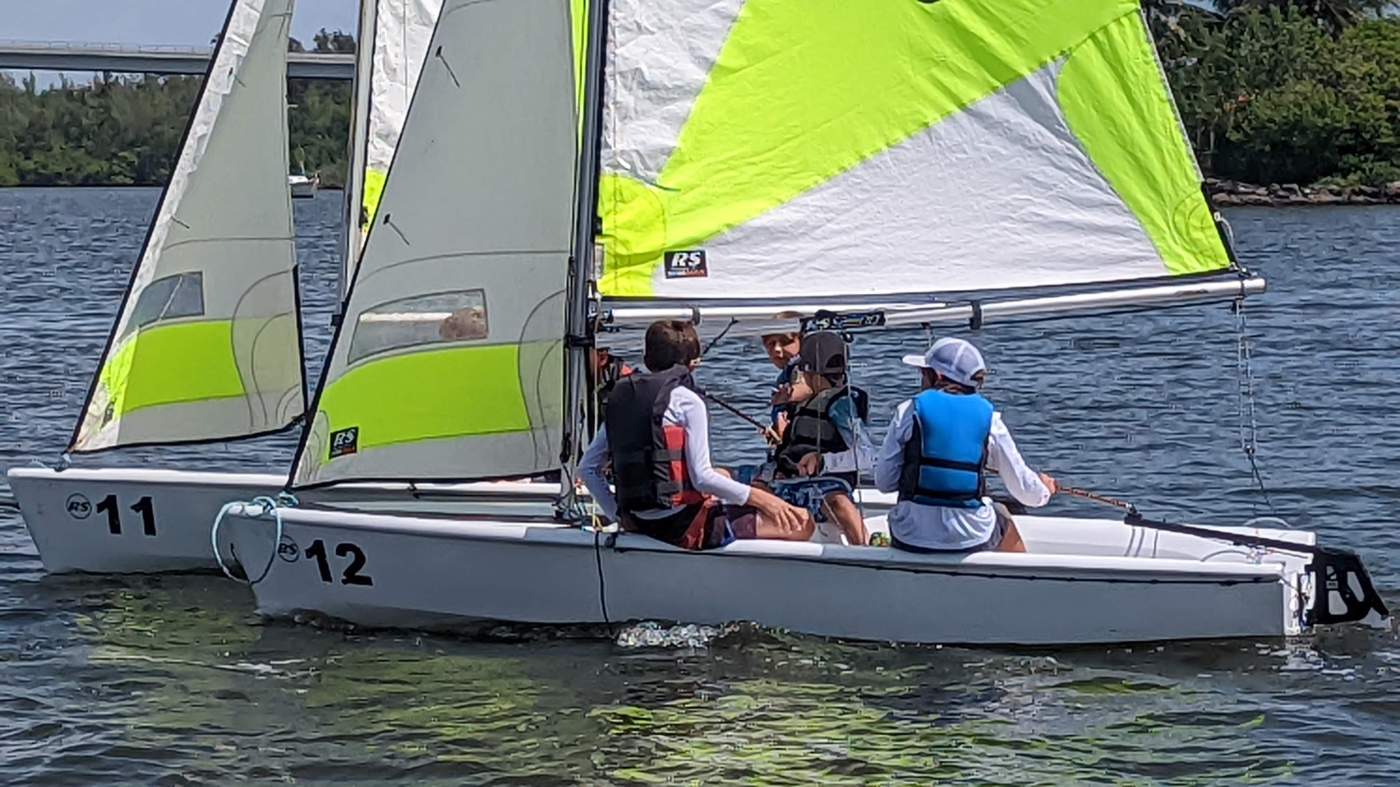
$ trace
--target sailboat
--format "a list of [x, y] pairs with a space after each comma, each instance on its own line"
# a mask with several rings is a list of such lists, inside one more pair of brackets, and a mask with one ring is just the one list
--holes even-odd
[[[288, 481], [288, 498], [229, 505], [214, 527], [215, 551], [238, 556], [264, 616], [314, 614], [372, 626], [449, 626], [477, 620], [576, 625], [651, 618], [709, 624], [741, 619], [811, 634], [881, 641], [1044, 644], [1294, 635], [1317, 625], [1387, 617], [1357, 556], [1317, 545], [1313, 533], [1252, 528], [1199, 528], [1145, 520], [1018, 516], [1028, 554], [927, 555], [856, 545], [746, 541], [699, 553], [592, 526], [571, 477], [586, 432], [584, 367], [598, 332], [673, 317], [750, 333], [803, 327], [861, 330], [906, 326], [989, 325], [1021, 317], [1239, 300], [1265, 287], [1239, 265], [1206, 197], [1137, 0], [901, 0], [871, 5], [840, 0], [595, 0], [588, 9], [581, 104], [571, 77], [568, 0], [447, 0], [442, 11]], [[460, 498], [457, 512], [429, 516], [395, 504], [335, 506], [307, 502], [318, 491], [371, 482], [442, 483], [535, 476], [558, 472], [561, 485], [521, 484]], [[860, 489], [869, 512], [893, 499]]]
[[[291, 208], [289, 204], [285, 66], [292, 0], [232, 0], [200, 97], [193, 109], [172, 177], [163, 194], [68, 450], [76, 455], [140, 446], [213, 443], [256, 437], [290, 428], [306, 409]], [[166, 468], [21, 467], [7, 473], [28, 528], [48, 572], [151, 572], [217, 568], [208, 546], [207, 524], [227, 501], [277, 493], [286, 481], [280, 473], [192, 472]], [[372, 199], [364, 184], [386, 170], [441, 0], [365, 0], [361, 30], [374, 31], [375, 46], [363, 48], [357, 70], [352, 177], [346, 205]], [[405, 488], [379, 485], [368, 490], [327, 490], [328, 500], [351, 494], [364, 501]], [[358, 240], [346, 239], [346, 260], [358, 253]]]

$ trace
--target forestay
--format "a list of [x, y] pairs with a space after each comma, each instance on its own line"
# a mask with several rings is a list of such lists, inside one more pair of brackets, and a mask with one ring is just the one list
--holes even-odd
[[238, 438], [285, 428], [305, 412], [291, 204], [287, 183], [288, 162], [285, 63], [293, 0], [236, 0], [231, 8], [169, 182], [163, 195], [68, 450], [84, 453], [123, 446]]
[[477, 478], [526, 475], [557, 467], [562, 409], [562, 335], [576, 143], [569, 0], [449, 0], [444, 4], [386, 184], [331, 351], [311, 419], [294, 463], [292, 485], [302, 487], [352, 480]]
[[600, 201], [605, 252], [598, 284], [611, 299], [778, 299], [1039, 288], [1223, 271], [1232, 267], [1136, 0], [884, 0], [874, 3], [845, 0], [611, 0]]

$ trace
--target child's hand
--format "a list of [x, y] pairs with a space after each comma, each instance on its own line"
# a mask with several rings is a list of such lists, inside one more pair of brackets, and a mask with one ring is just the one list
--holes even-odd
[[813, 476], [817, 475], [821, 472], [823, 464], [823, 460], [820, 454], [816, 452], [812, 452], [803, 456], [799, 461], [797, 467], [800, 474], [804, 476]]

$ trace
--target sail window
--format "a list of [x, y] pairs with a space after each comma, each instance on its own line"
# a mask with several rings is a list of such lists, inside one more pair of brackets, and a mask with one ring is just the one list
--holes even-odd
[[202, 316], [205, 312], [202, 272], [195, 271], [171, 275], [155, 280], [140, 292], [129, 324], [134, 328], [138, 329], [159, 321], [181, 318]]
[[366, 357], [389, 351], [434, 344], [481, 340], [488, 337], [487, 311], [484, 290], [475, 289], [416, 296], [387, 302], [368, 309], [358, 317], [350, 346], [349, 362], [353, 363]]

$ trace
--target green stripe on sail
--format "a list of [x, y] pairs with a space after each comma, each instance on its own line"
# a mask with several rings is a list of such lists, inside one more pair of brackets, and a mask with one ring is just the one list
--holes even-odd
[[173, 404], [207, 401], [245, 396], [246, 392], [233, 356], [231, 320], [158, 324], [140, 330], [123, 342], [100, 371], [99, 383], [106, 391], [114, 415], [118, 416], [145, 408]]
[[512, 345], [450, 347], [368, 360], [358, 364], [323, 389], [317, 417], [325, 420], [330, 433], [357, 426], [359, 450], [426, 440], [530, 431], [531, 425], [521, 384], [520, 347]]
[[943, 0], [932, 5], [910, 0], [769, 0], [745, 3], [679, 137], [676, 148], [653, 186], [611, 174], [599, 184], [607, 258], [600, 289], [609, 296], [647, 296], [664, 250], [690, 248], [776, 208], [1048, 64], [1114, 20], [1139, 11], [1134, 0]]
[[587, 43], [589, 0], [571, 0], [571, 25], [577, 114], [581, 134], [583, 99], [587, 53]]
[[1140, 13], [1123, 16], [1074, 49], [1062, 69], [1058, 84], [1058, 100], [1066, 120], [1097, 167], [1139, 220], [1171, 274], [1207, 272], [1229, 268], [1230, 259], [1201, 190], [1199, 175], [1192, 152], [1183, 134], [1149, 34]]
[[372, 226], [378, 206], [382, 196], [387, 179], [387, 173], [374, 169], [367, 168], [364, 175], [362, 203], [365, 220], [362, 226], [367, 227]]

